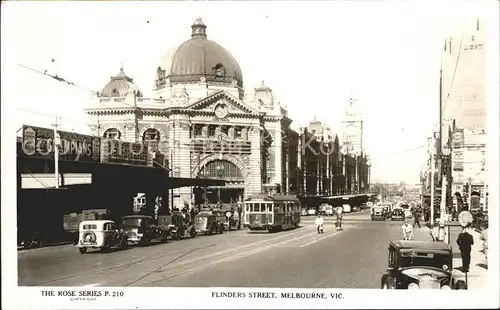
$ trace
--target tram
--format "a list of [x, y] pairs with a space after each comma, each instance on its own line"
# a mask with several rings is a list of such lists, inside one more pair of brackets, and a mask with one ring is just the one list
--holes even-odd
[[244, 202], [244, 226], [251, 230], [266, 230], [269, 232], [274, 232], [294, 228], [299, 226], [301, 217], [301, 209], [300, 200], [294, 196], [286, 195], [258, 195], [247, 198]]

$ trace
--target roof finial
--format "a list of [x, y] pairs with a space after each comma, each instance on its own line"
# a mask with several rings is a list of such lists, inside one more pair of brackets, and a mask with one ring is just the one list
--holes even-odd
[[124, 71], [123, 66], [123, 61], [121, 61], [120, 67], [120, 71], [124, 72], [122, 71]]
[[192, 38], [200, 38], [205, 39], [207, 38], [206, 31], [207, 26], [206, 26], [200, 16], [194, 22], [192, 26], [191, 25], [192, 31]]

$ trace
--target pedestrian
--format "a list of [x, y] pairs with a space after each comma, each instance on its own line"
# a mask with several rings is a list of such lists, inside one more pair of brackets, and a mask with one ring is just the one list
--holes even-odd
[[414, 239], [413, 234], [413, 227], [410, 225], [409, 224], [407, 219], [405, 219], [405, 224], [402, 226], [403, 240], [412, 240]]
[[421, 217], [419, 210], [417, 209], [415, 209], [414, 216], [414, 220], [413, 227], [414, 229], [416, 224], [417, 225], [418, 223], [418, 227], [421, 228], [419, 221], [420, 221], [420, 215]]
[[342, 207], [338, 207], [336, 210], [336, 230], [338, 231], [342, 230]]
[[324, 221], [322, 216], [320, 215], [322, 214], [318, 214], [318, 216], [316, 220], [315, 221], [315, 222], [317, 229], [318, 234], [323, 233], [323, 227]]
[[462, 271], [465, 272], [469, 272], [470, 263], [471, 257], [471, 247], [474, 243], [474, 239], [472, 235], [468, 233], [467, 228], [464, 228], [462, 232], [459, 235], [456, 242], [459, 247], [461, 253], [462, 263]]

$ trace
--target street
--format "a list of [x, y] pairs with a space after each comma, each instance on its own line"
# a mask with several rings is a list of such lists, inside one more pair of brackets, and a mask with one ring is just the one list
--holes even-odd
[[212, 236], [199, 236], [195, 238], [141, 247], [137, 247], [105, 253], [94, 251], [81, 255], [75, 247], [70, 245], [22, 251], [18, 253], [19, 286], [119, 286], [202, 287], [267, 287], [380, 288], [380, 279], [387, 266], [387, 247], [389, 239], [400, 239], [401, 221], [370, 221], [369, 210], [359, 212], [345, 215], [341, 232], [335, 231], [335, 217], [325, 217], [325, 233], [318, 235], [315, 229], [314, 216], [302, 218], [302, 226], [298, 229], [271, 234], [243, 230]]

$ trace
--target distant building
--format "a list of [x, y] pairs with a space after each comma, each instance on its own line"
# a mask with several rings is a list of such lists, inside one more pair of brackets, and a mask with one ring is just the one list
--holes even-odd
[[441, 142], [443, 146], [450, 140], [452, 148], [451, 156], [452, 160], [451, 175], [452, 181], [451, 194], [459, 197], [459, 201], [468, 202], [468, 197], [472, 191], [477, 193], [484, 197], [487, 191], [486, 152], [486, 128], [487, 124], [486, 97], [486, 55], [485, 28], [480, 18], [467, 24], [462, 33], [446, 38], [442, 59], [442, 90], [443, 124]]
[[342, 117], [341, 124], [342, 132], [340, 137], [342, 146], [346, 151], [359, 155], [363, 153], [363, 129], [364, 121], [362, 115], [357, 99], [351, 98], [348, 101], [348, 105], [344, 112], [343, 119]]

